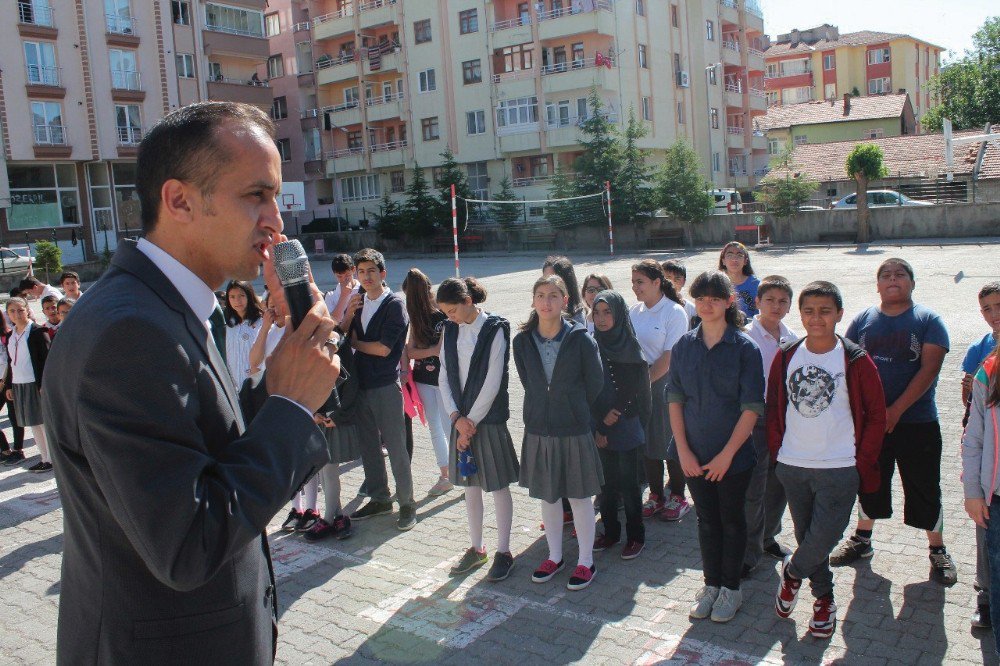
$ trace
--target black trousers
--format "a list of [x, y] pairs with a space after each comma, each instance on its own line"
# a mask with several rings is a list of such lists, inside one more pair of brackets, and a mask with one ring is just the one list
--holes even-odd
[[600, 511], [605, 536], [614, 541], [620, 540], [621, 526], [618, 515], [619, 496], [623, 499], [626, 519], [626, 541], [635, 541], [644, 543], [645, 535], [642, 513], [641, 490], [635, 471], [638, 461], [643, 455], [643, 446], [626, 451], [615, 451], [608, 448], [599, 448], [598, 450], [604, 473], [605, 481], [600, 498]]
[[24, 427], [19, 425], [16, 418], [13, 403], [10, 401], [1, 401], [0, 406], [6, 404], [8, 416], [13, 432], [13, 445], [9, 444], [5, 434], [0, 430], [0, 451], [9, 451], [7, 450], [20, 451], [23, 449], [24, 435], [25, 434]]
[[737, 473], [727, 473], [720, 482], [709, 482], [703, 476], [687, 478], [688, 484], [695, 506], [698, 522], [699, 540], [703, 563], [705, 585], [739, 590], [747, 539], [745, 508], [746, 496], [753, 468]]

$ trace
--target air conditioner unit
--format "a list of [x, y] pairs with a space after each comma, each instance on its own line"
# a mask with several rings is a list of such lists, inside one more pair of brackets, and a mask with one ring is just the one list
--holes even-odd
[[679, 71], [677, 74], [678, 86], [684, 88], [690, 87], [690, 77], [688, 71]]

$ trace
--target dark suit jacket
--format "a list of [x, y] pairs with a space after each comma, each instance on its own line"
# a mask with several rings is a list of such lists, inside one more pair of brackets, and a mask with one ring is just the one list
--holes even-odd
[[275, 605], [274, 578], [264, 529], [308, 477], [328, 461], [325, 438], [305, 410], [280, 397], [265, 398], [247, 426], [242, 413], [251, 404], [249, 386], [245, 386], [243, 408], [208, 330], [161, 271], [131, 242], [122, 242], [107, 273], [72, 310], [50, 351], [42, 401], [63, 509], [65, 534], [57, 649], [58, 664], [265, 664], [273, 662]]

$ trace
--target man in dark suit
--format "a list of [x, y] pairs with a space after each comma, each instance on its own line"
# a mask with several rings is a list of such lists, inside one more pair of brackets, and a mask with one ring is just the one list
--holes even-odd
[[270, 288], [277, 287], [267, 248], [284, 237], [276, 200], [282, 180], [272, 121], [255, 106], [204, 102], [170, 113], [147, 134], [139, 149], [137, 184], [145, 235], [138, 243], [122, 242], [107, 273], [70, 312], [51, 350], [42, 394], [64, 513], [65, 535], [57, 650], [59, 664], [267, 664], [273, 661], [276, 640], [275, 583], [265, 532], [268, 522], [328, 458], [325, 439], [311, 417], [328, 398], [339, 374], [339, 363], [327, 342], [334, 325], [319, 299], [297, 330], [285, 336], [268, 361], [266, 376], [255, 387], [251, 378], [238, 398], [219, 349], [215, 290], [228, 279], [254, 279], [262, 261]]

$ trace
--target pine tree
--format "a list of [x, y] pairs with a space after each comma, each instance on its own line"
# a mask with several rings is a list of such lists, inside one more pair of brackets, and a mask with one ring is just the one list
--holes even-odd
[[[623, 166], [622, 149], [618, 128], [609, 118], [596, 87], [592, 87], [588, 97], [588, 105], [593, 112], [581, 125], [581, 145], [584, 153], [575, 162], [576, 177], [574, 185], [575, 193], [579, 195], [599, 193], [605, 189], [605, 181], [617, 183]], [[590, 212], [578, 221], [589, 224], [605, 224], [607, 219], [594, 214], [596, 207], [587, 207]]]
[[[505, 229], [510, 229], [521, 217], [521, 207], [509, 204], [502, 204], [500, 205], [491, 205], [489, 211], [491, 219]], [[501, 190], [491, 196], [496, 201], [519, 201], [513, 190], [511, 181], [509, 177], [505, 175], [500, 184]]]
[[611, 183], [612, 191], [612, 218], [618, 223], [634, 223], [641, 224], [647, 222], [655, 209], [653, 192], [650, 186], [652, 171], [646, 162], [650, 151], [638, 147], [638, 141], [649, 133], [646, 125], [635, 117], [634, 108], [630, 108], [628, 122], [625, 129], [622, 150], [621, 169]]
[[406, 202], [403, 213], [403, 225], [407, 233], [417, 237], [432, 237], [437, 227], [442, 226], [436, 218], [441, 216], [437, 213], [441, 203], [431, 195], [420, 164], [414, 163], [413, 176], [407, 192]]
[[463, 169], [457, 162], [451, 149], [447, 147], [440, 155], [444, 161], [441, 166], [434, 187], [439, 190], [440, 203], [438, 207], [439, 226], [451, 228], [451, 185], [455, 184], [456, 198], [456, 208], [458, 219], [464, 223], [468, 216], [466, 199], [475, 198], [468, 184], [467, 178]]
[[388, 192], [385, 192], [381, 201], [379, 212], [376, 216], [378, 224], [377, 227], [377, 232], [380, 237], [388, 239], [397, 239], [402, 237], [405, 232], [404, 208], [401, 204], [391, 198]]
[[[555, 227], [563, 226], [582, 221], [578, 218], [582, 212], [582, 208], [576, 201], [558, 201], [547, 204], [545, 211], [545, 217], [550, 226]], [[576, 196], [577, 192], [575, 183], [562, 169], [557, 167], [550, 186], [549, 195], [550, 199], [564, 199]]]
[[657, 204], [673, 217], [683, 222], [700, 222], [706, 218], [714, 205], [714, 197], [708, 193], [708, 183], [701, 174], [700, 163], [696, 152], [685, 141], [679, 140], [668, 149], [664, 162], [656, 176], [656, 187], [655, 191]]

